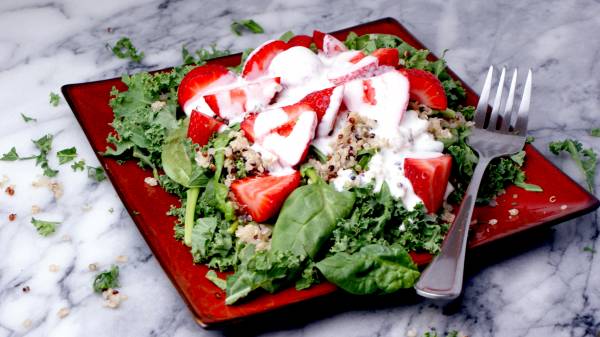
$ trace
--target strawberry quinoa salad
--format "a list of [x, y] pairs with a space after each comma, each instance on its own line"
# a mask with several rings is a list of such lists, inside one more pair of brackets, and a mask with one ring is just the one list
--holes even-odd
[[[214, 63], [183, 66], [155, 74], [143, 73], [123, 77], [127, 91], [113, 90], [110, 104], [115, 114], [106, 155], [138, 159], [141, 166], [151, 169], [161, 187], [181, 198], [181, 206], [173, 206], [169, 213], [177, 218], [173, 236], [189, 248], [195, 262], [211, 268], [205, 276], [227, 292], [225, 302], [230, 305], [258, 290], [273, 292], [293, 284], [299, 290], [326, 280], [353, 294], [382, 294], [413, 286], [420, 274], [408, 253], [412, 251], [437, 253], [464, 191], [478, 158], [466, 142], [474, 109], [464, 105], [465, 90], [447, 74], [444, 59], [432, 61], [427, 50], [417, 50], [395, 36], [382, 34], [357, 35], [351, 32], [344, 41], [315, 30], [313, 36], [299, 35], [266, 42], [245, 54], [239, 67], [228, 68]], [[491, 163], [479, 194], [480, 202], [489, 202], [510, 183], [529, 189], [523, 169], [524, 152]]]

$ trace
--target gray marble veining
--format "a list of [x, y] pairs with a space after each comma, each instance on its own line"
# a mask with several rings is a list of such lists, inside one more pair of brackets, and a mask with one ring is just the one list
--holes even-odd
[[[599, 150], [600, 139], [588, 136], [590, 127], [600, 127], [600, 2], [591, 0], [563, 1], [328, 1], [149, 1], [85, 0], [51, 1], [27, 0], [0, 2], [0, 153], [6, 153], [14, 144], [21, 154], [35, 153], [31, 140], [48, 133], [55, 134], [53, 150], [74, 146], [89, 166], [98, 164], [83, 133], [64, 101], [57, 108], [48, 105], [48, 95], [64, 84], [117, 76], [125, 72], [161, 68], [179, 63], [182, 44], [191, 49], [216, 43], [218, 47], [239, 51], [290, 30], [307, 34], [313, 29], [334, 30], [388, 16], [398, 19], [437, 55], [447, 48], [448, 64], [466, 81], [477, 89], [489, 64], [534, 68], [535, 76], [531, 126], [536, 146], [547, 154], [547, 142], [572, 136]], [[62, 165], [56, 180], [63, 188], [62, 196], [56, 196], [47, 187], [32, 187], [32, 182], [40, 178], [41, 170], [30, 162], [0, 162], [0, 180], [4, 174], [15, 188], [14, 196], [0, 192], [0, 336], [219, 336], [222, 331], [205, 331], [197, 325], [144, 242], [109, 182], [93, 183], [86, 175]], [[443, 308], [424, 301], [366, 309], [344, 310], [305, 322], [262, 331], [269, 336], [405, 336], [411, 332], [458, 330], [469, 336], [597, 336], [600, 330], [600, 258], [584, 248], [600, 249], [597, 212], [556, 226], [552, 232], [511, 256], [474, 268], [466, 282], [464, 299], [453, 308]], [[122, 255], [129, 259], [121, 263], [121, 291], [129, 297], [116, 311], [102, 306], [102, 300], [90, 287], [93, 274], [87, 268], [92, 262], [105, 269]], [[122, 36], [127, 36], [147, 55], [141, 66], [115, 58], [105, 44], [112, 44]], [[61, 221], [56, 234], [42, 239], [29, 224], [32, 204], [41, 207], [40, 218]], [[264, 26], [267, 34], [236, 37], [228, 30], [232, 19], [253, 18]], [[581, 183], [583, 179], [571, 161], [549, 155], [552, 161]], [[34, 123], [23, 123], [20, 112], [39, 119]], [[70, 310], [64, 319], [57, 315], [62, 307]], [[50, 162], [53, 167], [58, 167], [53, 151]], [[15, 221], [7, 221], [10, 213], [18, 214]], [[50, 265], [57, 265], [58, 271], [50, 271]]]

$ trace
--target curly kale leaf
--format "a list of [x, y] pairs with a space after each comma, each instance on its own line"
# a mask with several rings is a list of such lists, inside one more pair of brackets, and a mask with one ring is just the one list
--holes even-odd
[[167, 134], [171, 130], [177, 128], [176, 114], [178, 105], [177, 100], [177, 88], [183, 77], [192, 67], [175, 68], [171, 71], [152, 74], [143, 72], [132, 75], [123, 75], [122, 80], [128, 89], [124, 91], [120, 91], [113, 87], [111, 93], [112, 97], [109, 103], [114, 113], [114, 119], [111, 124], [115, 132], [109, 135], [107, 140], [114, 148], [109, 146], [103, 154], [109, 156], [120, 156], [125, 155], [136, 158], [140, 161], [140, 165], [155, 168], [159, 166], [161, 159], [161, 150]]
[[390, 245], [397, 242], [409, 250], [427, 251], [433, 253], [438, 252], [447, 228], [446, 224], [439, 224], [436, 216], [428, 214], [422, 204], [417, 205], [412, 211], [407, 210], [400, 201], [393, 198], [386, 183], [377, 194], [373, 192], [370, 186], [352, 189], [356, 197], [355, 205], [351, 217], [339, 221], [333, 233], [330, 253], [346, 252], [352, 254], [369, 244]]
[[582, 144], [578, 141], [573, 139], [564, 139], [566, 140], [551, 142], [549, 145], [549, 149], [553, 154], [558, 155], [562, 152], [567, 152], [575, 162], [582, 172], [584, 174], [589, 191], [594, 192], [594, 180], [597, 162], [597, 155], [592, 148], [584, 149]]

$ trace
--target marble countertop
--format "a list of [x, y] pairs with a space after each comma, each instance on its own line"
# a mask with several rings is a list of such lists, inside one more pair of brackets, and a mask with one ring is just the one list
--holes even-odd
[[[468, 83], [480, 89], [483, 74], [490, 64], [533, 68], [535, 74], [531, 126], [536, 146], [577, 181], [584, 182], [571, 160], [547, 154], [547, 142], [574, 136], [586, 145], [600, 150], [600, 139], [588, 136], [590, 127], [600, 127], [600, 39], [600, 3], [592, 0], [499, 2], [477, 1], [327, 1], [207, 1], [85, 0], [51, 1], [27, 0], [0, 2], [0, 112], [3, 121], [0, 130], [0, 153], [6, 153], [14, 144], [22, 155], [35, 153], [31, 140], [49, 133], [55, 135], [49, 165], [61, 168], [55, 180], [62, 191], [31, 185], [40, 178], [41, 170], [30, 161], [0, 162], [0, 178], [6, 175], [16, 194], [0, 192], [0, 336], [204, 336], [264, 334], [270, 336], [409, 336], [414, 332], [458, 330], [468, 336], [600, 336], [600, 255], [589, 250], [600, 251], [598, 212], [556, 226], [545, 234], [524, 240], [523, 247], [508, 247], [489, 262], [471, 266], [462, 300], [445, 307], [416, 299], [403, 304], [345, 308], [290, 323], [275, 322], [248, 330], [207, 331], [199, 327], [151, 253], [109, 182], [97, 183], [66, 165], [58, 166], [54, 151], [73, 145], [88, 165], [99, 165], [81, 129], [64, 100], [56, 107], [49, 105], [49, 92], [58, 92], [63, 84], [115, 77], [125, 72], [164, 68], [181, 62], [181, 45], [192, 49], [213, 44], [236, 52], [291, 29], [297, 33], [310, 33], [313, 28], [330, 31], [389, 16], [399, 20], [436, 54], [446, 49], [448, 64]], [[102, 298], [91, 290], [92, 273], [87, 268], [93, 262], [103, 269], [114, 263], [121, 265], [121, 292], [129, 297], [117, 310], [104, 307]], [[115, 58], [107, 46], [123, 36], [127, 36], [147, 55], [140, 66]], [[265, 35], [234, 36], [228, 29], [232, 19], [253, 18], [265, 27]], [[35, 217], [62, 222], [53, 236], [45, 238], [37, 234], [30, 223], [34, 204], [42, 211]], [[19, 113], [37, 118], [37, 122], [25, 123]], [[14, 221], [7, 220], [12, 213], [17, 214]]]

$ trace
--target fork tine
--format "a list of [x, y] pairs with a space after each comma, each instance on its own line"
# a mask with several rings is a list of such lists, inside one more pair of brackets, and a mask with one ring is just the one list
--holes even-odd
[[493, 73], [493, 66], [490, 66], [486, 77], [484, 83], [476, 110], [475, 119], [475, 125], [479, 128], [483, 128], [485, 122], [487, 111], [489, 95], [491, 86], [491, 82]]
[[495, 96], [491, 113], [487, 128], [489, 130], [496, 130], [497, 121], [499, 113], [501, 102], [503, 92], [506, 69], [507, 68], [503, 67], [501, 73]]
[[514, 96], [516, 85], [517, 75], [518, 71], [515, 67], [513, 74], [511, 82], [508, 96], [503, 114], [502, 113], [503, 121], [501, 127], [501, 131], [505, 131], [505, 132], [509, 131], [511, 123], [513, 107], [514, 100]]
[[520, 135], [525, 136], [527, 131], [528, 115], [530, 104], [532, 85], [532, 72], [529, 68], [521, 101], [519, 108], [516, 124], [514, 128]]

